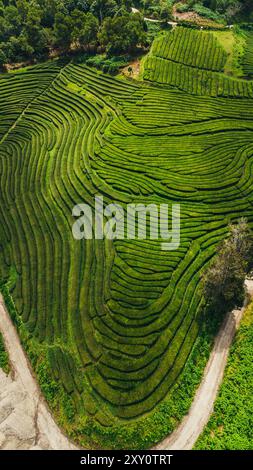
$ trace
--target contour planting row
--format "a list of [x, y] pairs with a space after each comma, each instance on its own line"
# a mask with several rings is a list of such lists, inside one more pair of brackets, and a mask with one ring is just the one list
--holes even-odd
[[147, 58], [145, 62], [145, 68], [143, 76], [145, 80], [173, 86], [188, 93], [192, 94], [215, 97], [219, 96], [232, 97], [237, 97], [244, 98], [246, 97], [253, 98], [253, 84], [248, 81], [230, 78], [221, 73], [206, 71], [208, 70], [195, 69], [180, 63], [176, 63], [170, 60], [162, 59], [158, 57], [150, 55]]
[[61, 69], [60, 65], [57, 61], [45, 66], [38, 66], [28, 69], [25, 73], [25, 83], [24, 80], [24, 74], [20, 72], [5, 74], [0, 74], [0, 142], [9, 128], [14, 124], [16, 120], [33, 99], [47, 88], [57, 75]]

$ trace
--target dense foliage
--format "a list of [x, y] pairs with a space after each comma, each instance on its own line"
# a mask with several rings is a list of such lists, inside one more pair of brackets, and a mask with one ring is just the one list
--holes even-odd
[[9, 372], [9, 368], [8, 355], [5, 349], [3, 339], [1, 333], [0, 336], [0, 368], [2, 368], [4, 372], [8, 373]]
[[157, 19], [165, 21], [171, 19], [172, 19], [173, 4], [173, 0], [136, 0], [133, 2], [135, 7], [136, 5], [144, 15], [150, 17], [154, 19]]
[[143, 20], [140, 14], [131, 12], [131, 2], [127, 0], [89, 0], [85, 1], [55, 0], [8, 0], [0, 2], [0, 66], [8, 62], [17, 62], [24, 59], [40, 58], [50, 53], [54, 49], [59, 49], [64, 52], [74, 49], [97, 49], [99, 45], [105, 45], [108, 51], [112, 50], [117, 53], [131, 52], [138, 46], [143, 46], [146, 41], [146, 34]]
[[196, 449], [213, 450], [252, 450], [253, 437], [252, 406], [253, 372], [252, 366], [253, 360], [253, 305], [251, 304], [243, 320], [231, 350], [225, 374], [224, 380], [214, 407], [214, 412], [204, 432], [196, 444]]
[[252, 0], [188, 0], [180, 2], [175, 1], [178, 11], [181, 12], [194, 11], [200, 15], [211, 19], [217, 21], [224, 19], [231, 22], [235, 22], [244, 18], [248, 21], [253, 21], [253, 5]]
[[253, 264], [253, 235], [245, 219], [241, 219], [237, 225], [230, 225], [228, 238], [222, 242], [218, 248], [218, 252], [214, 261], [210, 266], [204, 276], [205, 294], [209, 302], [213, 305], [213, 309], [223, 307], [228, 310], [236, 306], [242, 306], [244, 298], [244, 283], [246, 275], [251, 271]]
[[[148, 16], [165, 23], [173, 18], [173, 3], [178, 12], [193, 11], [206, 18], [216, 21], [236, 20], [242, 18], [250, 21], [253, 9], [252, 2], [244, 0], [205, 0], [177, 2], [172, 0], [30, 0], [0, 0], [0, 67], [7, 63], [38, 59], [57, 54], [83, 50], [94, 53], [103, 50], [110, 54], [132, 53], [139, 47], [147, 46], [149, 37], [143, 16]], [[132, 8], [136, 8], [133, 14]]]

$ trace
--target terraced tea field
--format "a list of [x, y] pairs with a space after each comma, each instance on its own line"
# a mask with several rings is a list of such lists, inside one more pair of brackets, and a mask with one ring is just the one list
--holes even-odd
[[[20, 330], [43, 390], [63, 427], [82, 444], [104, 447], [137, 447], [151, 444], [155, 439], [150, 426], [151, 419], [158, 431], [156, 440], [168, 433], [176, 410], [166, 408], [166, 421], [163, 415], [167, 398], [173, 395], [180, 400], [177, 384], [198, 335], [204, 306], [201, 285], [201, 274], [214, 254], [218, 243], [225, 237], [228, 223], [245, 215], [253, 223], [252, 192], [253, 158], [253, 90], [251, 81], [229, 79], [221, 72], [227, 56], [219, 44], [200, 33], [178, 30], [156, 42], [146, 61], [143, 82], [109, 77], [83, 65], [63, 64], [57, 61], [0, 76], [0, 189], [1, 193], [0, 260], [0, 278], [10, 277], [9, 284], [17, 311], [23, 321]], [[181, 203], [181, 244], [178, 250], [170, 252], [161, 251], [160, 240], [91, 240], [79, 242], [72, 237], [72, 209], [77, 203], [85, 202], [93, 206], [95, 194], [103, 195], [105, 202], [132, 203]], [[202, 52], [195, 54], [195, 34], [203, 35]], [[189, 46], [184, 46], [189, 35]]]
[[[163, 40], [159, 38], [154, 41], [151, 51], [145, 63], [144, 78], [146, 80], [170, 85], [191, 94], [204, 95], [215, 97], [253, 97], [253, 88], [252, 83], [245, 80], [234, 79], [223, 74], [227, 58], [227, 52], [223, 48], [214, 34], [204, 31], [197, 31], [178, 27], [169, 34], [165, 35]], [[245, 59], [245, 63], [249, 66], [251, 46], [249, 44]]]

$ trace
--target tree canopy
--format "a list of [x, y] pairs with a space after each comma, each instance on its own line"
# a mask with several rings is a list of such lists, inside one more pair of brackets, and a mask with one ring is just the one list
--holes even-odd
[[140, 15], [131, 13], [132, 14], [127, 13], [121, 16], [116, 16], [112, 18], [107, 18], [104, 22], [101, 30], [99, 34], [99, 42], [104, 46], [105, 46], [108, 53], [119, 53], [132, 52], [137, 44], [144, 45], [146, 40], [146, 34], [144, 30], [144, 23]]
[[64, 53], [72, 47], [76, 49], [87, 49], [101, 45], [105, 46], [107, 51], [129, 52], [144, 44], [146, 39], [143, 22], [140, 14], [131, 13], [132, 0], [8, 0], [0, 1], [0, 65], [9, 62], [16, 62], [26, 59], [40, 58], [49, 54], [50, 50], [59, 49]]
[[206, 272], [203, 277], [206, 297], [208, 301], [216, 307], [223, 306], [230, 308], [241, 305], [243, 301], [244, 293], [244, 283], [246, 275], [252, 269], [253, 251], [253, 235], [247, 223], [246, 219], [241, 218], [236, 225], [230, 225], [228, 237], [224, 241], [218, 248], [217, 256]]
[[[95, 52], [100, 45], [110, 54], [132, 53], [137, 47], [141, 47], [147, 43], [147, 27], [142, 19], [144, 15], [166, 21], [172, 18], [173, 0], [0, 0], [0, 67], [8, 63], [47, 57], [52, 52], [57, 50], [61, 53], [65, 53], [72, 49], [76, 50], [84, 49], [89, 51], [92, 47]], [[253, 0], [197, 0], [188, 0], [180, 6], [191, 8], [195, 6], [213, 14], [213, 10], [228, 19], [239, 13], [245, 18], [253, 18]], [[132, 12], [133, 7], [138, 8], [142, 13]]]

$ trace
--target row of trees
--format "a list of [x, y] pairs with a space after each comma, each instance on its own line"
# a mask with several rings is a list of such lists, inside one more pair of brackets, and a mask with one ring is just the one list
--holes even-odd
[[40, 58], [47, 55], [53, 49], [58, 49], [65, 53], [72, 48], [95, 49], [99, 46], [105, 48], [108, 53], [130, 53], [138, 46], [144, 46], [147, 40], [144, 21], [140, 13], [132, 13], [131, 8], [132, 2], [128, 0], [6, 0], [0, 1], [0, 65], [25, 59]]

